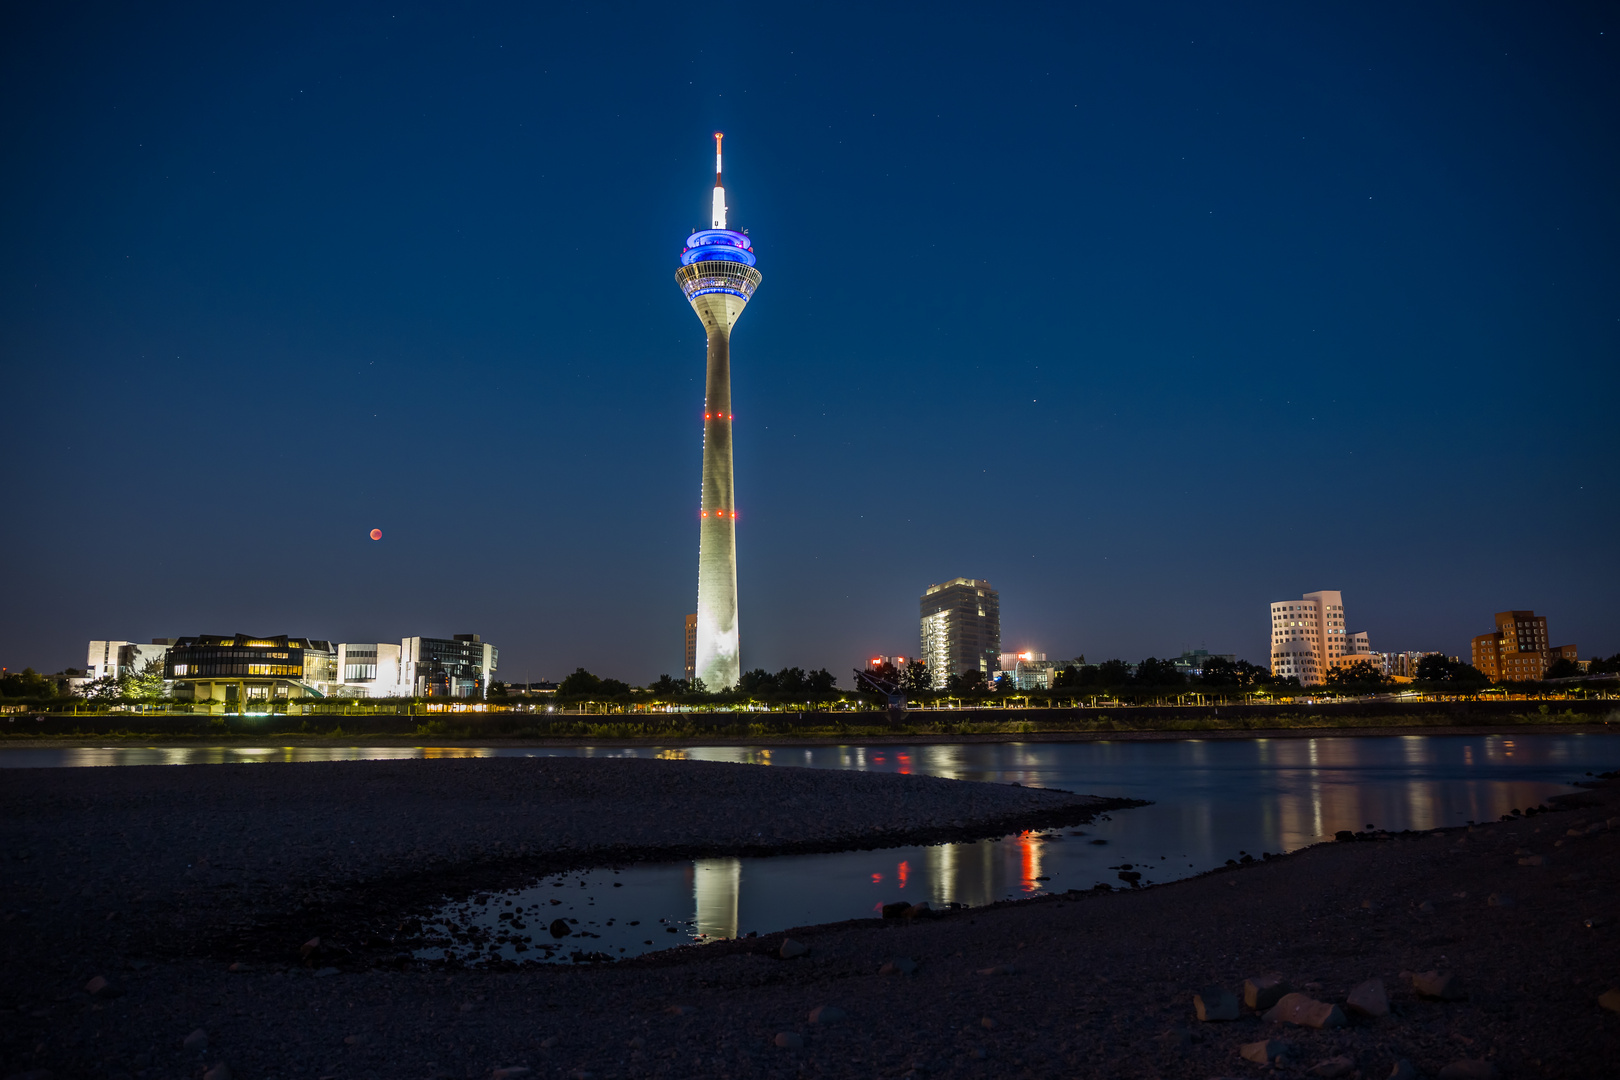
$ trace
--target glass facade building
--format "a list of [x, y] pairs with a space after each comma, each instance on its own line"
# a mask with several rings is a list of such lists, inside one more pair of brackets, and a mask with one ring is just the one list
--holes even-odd
[[460, 634], [448, 639], [420, 637], [405, 638], [401, 643], [399, 663], [401, 695], [420, 697], [485, 697], [498, 664], [498, 650], [475, 634]]
[[289, 636], [259, 637], [240, 635], [206, 635], [178, 638], [165, 655], [165, 678], [173, 681], [176, 699], [197, 702], [222, 702], [227, 707], [294, 698], [328, 696], [336, 680], [336, 657], [330, 641]]

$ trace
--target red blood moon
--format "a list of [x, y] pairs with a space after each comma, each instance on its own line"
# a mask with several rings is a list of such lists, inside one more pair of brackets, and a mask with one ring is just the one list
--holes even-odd
[[380, 529], [374, 528], [369, 533], [370, 538], [374, 541], [380, 540], [382, 536], [382, 532]]

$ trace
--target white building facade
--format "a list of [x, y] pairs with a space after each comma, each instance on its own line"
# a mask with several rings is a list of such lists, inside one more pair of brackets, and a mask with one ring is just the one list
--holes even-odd
[[338, 678], [336, 694], [378, 698], [406, 696], [408, 692], [401, 689], [400, 666], [402, 645], [385, 643], [340, 643], [337, 647], [336, 671]]
[[1276, 602], [1270, 605], [1272, 629], [1271, 652], [1271, 672], [1279, 678], [1296, 677], [1303, 686], [1321, 685], [1333, 667], [1371, 657], [1381, 666], [1383, 658], [1371, 653], [1366, 632], [1351, 634], [1346, 631], [1346, 617], [1341, 592], [1319, 591], [1305, 594], [1300, 600]]

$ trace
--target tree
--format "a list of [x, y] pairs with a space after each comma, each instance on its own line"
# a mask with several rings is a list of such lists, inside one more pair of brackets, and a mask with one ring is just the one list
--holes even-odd
[[1271, 682], [1271, 674], [1267, 669], [1242, 660], [1230, 661], [1217, 657], [1210, 657], [1205, 663], [1199, 680], [1204, 686], [1252, 690]]
[[926, 694], [932, 690], [932, 678], [924, 661], [918, 660], [908, 662], [903, 674], [903, 689], [910, 694]]
[[1096, 666], [1096, 686], [1112, 689], [1123, 687], [1129, 684], [1132, 678], [1131, 666], [1123, 660], [1111, 659]]
[[1137, 685], [1158, 688], [1176, 687], [1185, 685], [1186, 679], [1176, 668], [1173, 660], [1159, 660], [1153, 657], [1147, 657], [1137, 668], [1134, 681]]
[[1015, 693], [1018, 689], [1014, 675], [1010, 672], [1002, 671], [996, 677], [994, 685], [996, 692], [1003, 694]]
[[602, 681], [582, 667], [578, 667], [575, 672], [565, 677], [558, 689], [559, 696], [569, 697], [593, 695], [598, 694], [602, 689]]
[[623, 681], [609, 678], [605, 678], [600, 681], [598, 692], [599, 696], [609, 698], [616, 698], [630, 695], [631, 687]]
[[961, 673], [953, 673], [947, 678], [946, 689], [948, 693], [972, 695], [985, 693], [986, 689], [986, 679], [983, 671], [976, 669], [971, 669]]
[[1353, 664], [1333, 666], [1326, 676], [1326, 685], [1335, 688], [1369, 688], [1382, 687], [1389, 682], [1381, 668], [1368, 661], [1357, 661]]
[[668, 698], [676, 696], [684, 692], [684, 680], [674, 680], [667, 674], [662, 674], [657, 681], [646, 688], [650, 693], [661, 698]]
[[739, 676], [737, 690], [752, 697], [760, 697], [771, 696], [777, 688], [775, 677], [763, 669], [755, 669], [744, 673]]
[[1469, 664], [1454, 661], [1437, 652], [1420, 657], [1415, 681], [1431, 683], [1448, 683], [1460, 688], [1486, 685], [1489, 681], [1483, 673]]
[[1608, 674], [1620, 674], [1620, 653], [1606, 659], [1594, 658], [1588, 663], [1587, 674], [1591, 675]]
[[808, 673], [805, 678], [805, 687], [810, 694], [819, 697], [829, 697], [837, 694], [837, 685], [835, 677], [824, 668]]
[[120, 696], [129, 700], [145, 702], [155, 702], [164, 696], [164, 662], [157, 659], [147, 660], [139, 673], [124, 676], [119, 683]]
[[49, 679], [39, 674], [30, 667], [26, 667], [22, 672], [5, 672], [0, 669], [0, 696], [27, 698], [48, 698], [56, 696], [56, 685]]
[[1575, 661], [1561, 657], [1553, 662], [1548, 668], [1543, 678], [1550, 679], [1578, 677], [1584, 673]]

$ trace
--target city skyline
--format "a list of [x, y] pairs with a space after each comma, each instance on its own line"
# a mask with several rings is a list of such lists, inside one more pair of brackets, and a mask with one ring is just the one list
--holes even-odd
[[[1276, 5], [1218, 13], [1197, 5], [984, 14], [950, 5], [923, 26], [894, 12], [753, 10], [700, 29], [675, 11], [444, 11], [360, 4], [347, 9], [8, 11], [0, 44], [13, 168], [3, 173], [0, 354], [9, 402], [7, 525], [0, 533], [0, 666], [75, 667], [89, 640], [198, 633], [314, 633], [337, 642], [390, 641], [394, 628], [478, 628], [503, 648], [503, 676], [525, 682], [584, 668], [640, 684], [685, 669], [673, 627], [692, 610], [693, 429], [705, 406], [692, 313], [669, 289], [674, 230], [705, 222], [697, 181], [716, 130], [739, 140], [730, 172], [772, 280], [731, 383], [744, 667], [845, 670], [860, 658], [915, 650], [918, 593], [958, 574], [996, 583], [1006, 650], [1133, 659], [1199, 647], [1267, 662], [1265, 605], [1318, 588], [1341, 590], [1376, 649], [1464, 656], [1497, 611], [1535, 610], [1587, 656], [1620, 653], [1620, 583], [1605, 571], [1620, 520], [1611, 402], [1620, 388], [1620, 216], [1611, 192], [1620, 147], [1601, 103], [1620, 95], [1619, 33], [1591, 10], [1425, 9], [1403, 13]], [[1497, 537], [1510, 519], [1534, 538], [1504, 559]]]

